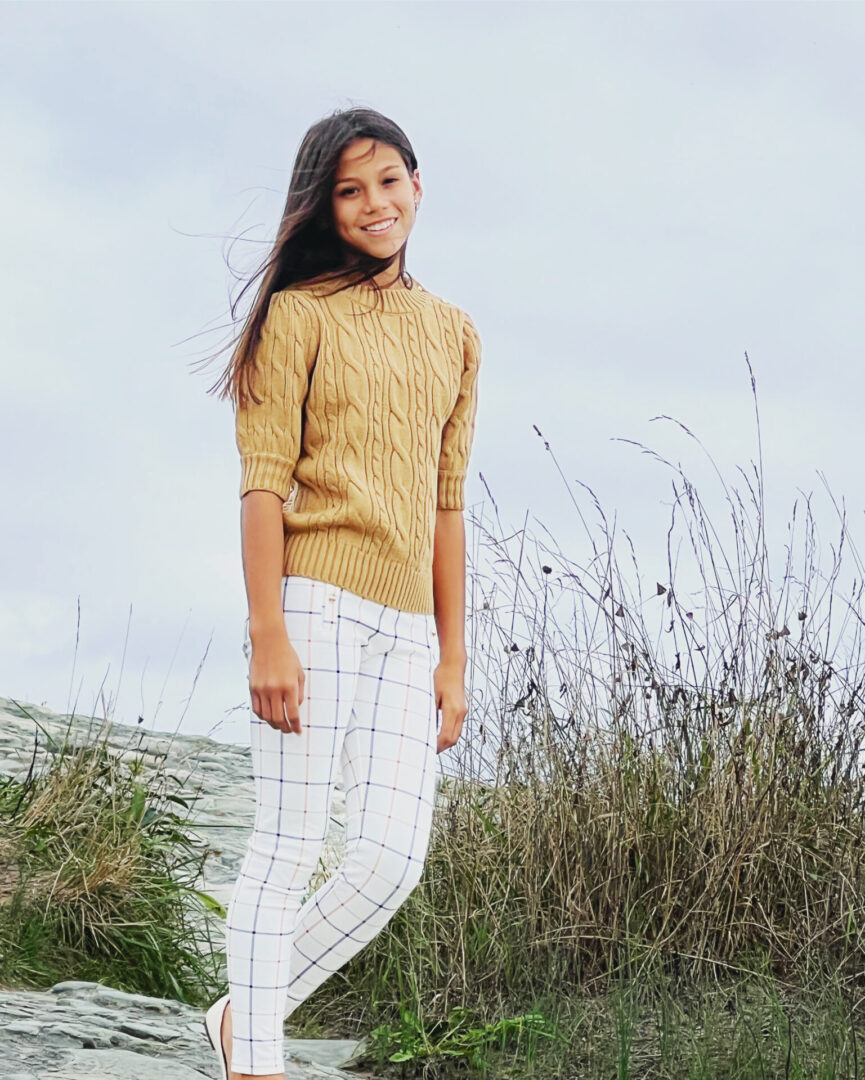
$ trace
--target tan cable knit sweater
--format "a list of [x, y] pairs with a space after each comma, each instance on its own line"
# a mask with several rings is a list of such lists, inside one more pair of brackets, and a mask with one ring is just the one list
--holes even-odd
[[303, 575], [336, 584], [371, 600], [407, 611], [433, 614], [432, 567], [436, 507], [463, 510], [465, 477], [472, 443], [477, 403], [477, 379], [481, 350], [476, 327], [465, 312], [414, 283], [413, 288], [388, 288], [377, 297], [372, 286], [360, 283], [329, 297], [323, 294], [331, 286], [294, 286], [273, 294], [256, 354], [252, 381], [262, 405], [249, 401], [236, 410], [236, 443], [242, 459], [240, 496], [251, 490], [272, 490], [282, 498], [285, 543], [283, 573]]

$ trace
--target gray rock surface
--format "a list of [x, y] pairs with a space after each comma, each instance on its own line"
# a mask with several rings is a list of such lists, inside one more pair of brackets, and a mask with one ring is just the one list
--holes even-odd
[[[131, 995], [93, 983], [65, 982], [46, 992], [0, 991], [0, 1076], [5, 1080], [31, 1080], [46, 1075], [66, 1080], [181, 1080], [219, 1076], [216, 1059], [204, 1032], [202, 1011], [176, 1002]], [[184, 792], [199, 794], [192, 817], [196, 832], [212, 849], [200, 888], [226, 905], [255, 815], [250, 748], [217, 743], [207, 738], [148, 731], [78, 715], [60, 716], [33, 704], [0, 697], [0, 775], [25, 775], [35, 752], [38, 763], [55, 747], [87, 744], [102, 732], [116, 754], [142, 757], [156, 769], [164, 756], [165, 769], [184, 780]], [[289, 1080], [369, 1076], [341, 1069], [360, 1045], [350, 1040], [286, 1040], [286, 1064]], [[344, 789], [339, 779], [332, 803], [330, 827], [319, 867], [310, 884], [312, 890], [333, 871], [344, 851], [345, 817]], [[217, 916], [211, 916], [217, 928], [222, 924]]]
[[[204, 1031], [202, 1011], [177, 1002], [124, 993], [95, 983], [64, 982], [47, 992], [0, 991], [0, 1075], [6, 1080], [34, 1080], [46, 1076], [63, 1080], [217, 1080], [219, 1074], [217, 1060]], [[286, 1077], [292, 1080], [356, 1080], [360, 1074], [338, 1068], [350, 1058], [359, 1044], [349, 1040], [285, 1040]]]

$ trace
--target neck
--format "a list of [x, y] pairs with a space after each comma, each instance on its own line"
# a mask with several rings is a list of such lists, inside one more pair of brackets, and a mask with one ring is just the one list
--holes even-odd
[[397, 253], [390, 265], [383, 271], [372, 278], [381, 289], [401, 289], [405, 287], [402, 282], [400, 276], [400, 264], [399, 253]]
[[377, 275], [373, 278], [381, 288], [394, 288], [399, 289], [404, 287], [401, 278], [397, 262], [395, 269], [392, 265], [382, 274]]

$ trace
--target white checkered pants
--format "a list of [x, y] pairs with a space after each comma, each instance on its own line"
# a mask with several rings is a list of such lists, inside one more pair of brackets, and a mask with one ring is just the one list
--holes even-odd
[[[293, 574], [283, 579], [283, 607], [288, 635], [305, 672], [305, 697], [300, 706], [301, 734], [278, 732], [250, 711], [252, 756], [257, 800], [255, 825], [229, 907], [227, 922], [228, 979], [233, 1026], [232, 1070], [254, 1076], [283, 1072], [283, 1020], [333, 972], [339, 969], [383, 928], [419, 882], [428, 846], [435, 796], [437, 720], [433, 682], [437, 645], [434, 616], [387, 607], [332, 584]], [[342, 773], [346, 803], [346, 846], [344, 859], [330, 878], [302, 903], [327, 833], [330, 802], [338, 767]], [[248, 634], [243, 651], [251, 658]]]

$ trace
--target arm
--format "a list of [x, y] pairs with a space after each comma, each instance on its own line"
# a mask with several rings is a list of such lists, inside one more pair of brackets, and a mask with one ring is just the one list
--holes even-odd
[[273, 294], [255, 351], [249, 382], [260, 402], [248, 397], [238, 403], [235, 425], [236, 441], [241, 460], [240, 498], [243, 562], [250, 616], [250, 638], [255, 648], [256, 638], [283, 624], [279, 584], [282, 576], [283, 542], [282, 506], [288, 497], [300, 451], [303, 405], [308, 387], [309, 372], [317, 350], [318, 329], [307, 303], [289, 290]]
[[463, 330], [463, 366], [457, 398], [451, 413], [443, 427], [438, 467], [438, 483], [433, 562], [433, 584], [435, 615], [439, 635], [442, 661], [461, 663], [465, 667], [466, 653], [464, 636], [465, 618], [465, 568], [466, 546], [463, 516], [465, 478], [473, 440], [477, 406], [477, 379], [480, 363], [481, 348], [478, 333], [471, 319], [465, 314]]
[[465, 563], [466, 547], [463, 514], [461, 510], [438, 508], [436, 514], [433, 566], [433, 584], [435, 616], [439, 640], [441, 661], [464, 671], [466, 664], [465, 627]]
[[465, 639], [465, 577], [466, 545], [463, 515], [464, 503], [464, 482], [473, 438], [477, 404], [477, 375], [480, 359], [480, 344], [477, 330], [466, 315], [463, 334], [463, 369], [456, 404], [443, 429], [438, 471], [438, 486], [433, 559], [433, 588], [435, 616], [440, 645], [440, 662], [434, 673], [436, 704], [443, 714], [437, 747], [438, 753], [455, 744], [458, 740], [467, 711], [465, 695], [465, 674], [467, 663]]
[[284, 551], [283, 504], [288, 497], [301, 444], [302, 414], [310, 370], [317, 350], [317, 328], [307, 306], [288, 290], [273, 295], [249, 376], [259, 402], [247, 396], [237, 405], [236, 440], [241, 459], [241, 524], [243, 565], [249, 609], [249, 631], [252, 648], [249, 681], [253, 711], [270, 725], [286, 733], [293, 730], [300, 734], [299, 705], [303, 702], [304, 672], [287, 635], [281, 597]]
[[249, 634], [252, 650], [249, 672], [250, 697], [254, 713], [282, 733], [301, 732], [299, 710], [304, 698], [305, 675], [296, 652], [289, 641], [282, 607], [281, 590], [284, 550], [284, 539], [281, 496], [271, 491], [254, 489], [247, 492], [241, 502], [242, 555], [249, 609]]
[[250, 642], [255, 650], [262, 638], [285, 629], [280, 586], [282, 575], [284, 551], [284, 539], [281, 497], [272, 492], [263, 490], [251, 490], [244, 495], [241, 504], [242, 558], [248, 603]]
[[438, 508], [436, 514], [433, 567], [433, 584], [435, 616], [440, 646], [440, 661], [434, 672], [434, 682], [436, 706], [441, 713], [441, 723], [437, 740], [437, 754], [458, 742], [467, 710], [465, 692], [465, 674], [467, 662], [465, 642], [465, 534], [462, 510]]

